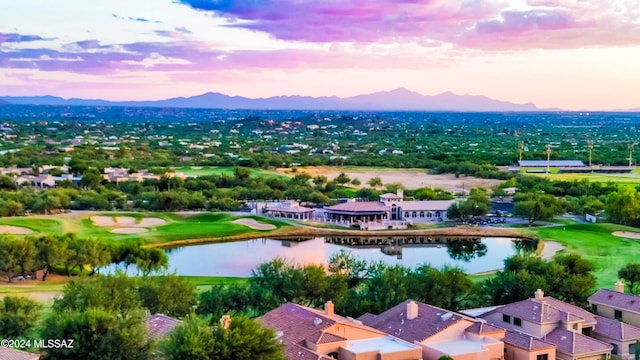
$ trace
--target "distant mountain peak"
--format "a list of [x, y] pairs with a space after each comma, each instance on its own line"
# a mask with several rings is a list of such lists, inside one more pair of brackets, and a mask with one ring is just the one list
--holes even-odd
[[105, 106], [169, 107], [180, 108], [208, 108], [274, 110], [367, 110], [386, 111], [460, 111], [535, 111], [539, 110], [533, 103], [517, 104], [488, 98], [484, 96], [468, 95], [457, 95], [450, 91], [431, 96], [421, 94], [403, 87], [387, 91], [383, 91], [343, 98], [333, 97], [315, 97], [296, 95], [287, 95], [264, 98], [250, 98], [239, 96], [231, 96], [216, 92], [209, 92], [199, 95], [187, 97], [179, 97], [154, 101], [135, 101], [115, 102], [103, 100], [67, 99], [51, 96], [19, 97], [4, 97], [5, 101], [14, 104]]

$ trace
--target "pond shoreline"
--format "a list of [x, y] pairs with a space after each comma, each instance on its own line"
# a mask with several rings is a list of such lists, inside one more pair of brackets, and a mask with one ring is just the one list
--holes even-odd
[[368, 237], [391, 236], [420, 236], [443, 237], [449, 236], [456, 237], [506, 237], [520, 239], [534, 240], [534, 236], [530, 234], [524, 233], [518, 229], [504, 228], [459, 226], [450, 228], [422, 229], [414, 230], [393, 230], [367, 231], [351, 229], [336, 229], [316, 228], [305, 226], [294, 226], [294, 228], [281, 229], [273, 231], [267, 231], [260, 233], [255, 232], [230, 236], [190, 239], [144, 245], [150, 248], [174, 248], [195, 245], [201, 245], [222, 242], [237, 241], [276, 237], [293, 239], [292, 238], [308, 236], [349, 236]]

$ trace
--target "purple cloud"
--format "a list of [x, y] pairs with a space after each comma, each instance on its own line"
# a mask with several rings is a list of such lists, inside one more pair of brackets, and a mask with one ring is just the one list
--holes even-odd
[[55, 39], [46, 38], [36, 35], [26, 35], [15, 33], [0, 33], [0, 44], [5, 43], [19, 43], [23, 42], [44, 41], [49, 41]]
[[177, 0], [181, 3], [202, 11], [210, 11], [229, 20], [230, 26], [269, 33], [277, 39], [310, 42], [359, 42], [363, 43], [411, 41], [422, 44], [425, 39], [481, 49], [560, 48], [602, 45], [640, 45], [640, 26], [638, 14], [628, 9], [623, 11], [608, 0], [595, 1], [553, 0], [527, 0], [528, 9], [516, 11], [509, 8], [509, 2], [504, 0], [472, 0], [458, 1], [420, 0], [347, 0], [335, 1], [301, 0]]

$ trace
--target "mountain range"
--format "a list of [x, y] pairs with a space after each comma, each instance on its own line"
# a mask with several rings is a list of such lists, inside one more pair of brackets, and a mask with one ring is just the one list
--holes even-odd
[[105, 106], [159, 107], [192, 108], [276, 110], [376, 110], [399, 111], [435, 111], [486, 112], [559, 110], [557, 109], [539, 109], [534, 103], [519, 104], [492, 99], [484, 96], [464, 95], [459, 95], [449, 92], [431, 96], [424, 95], [402, 88], [394, 90], [343, 98], [335, 97], [279, 96], [264, 98], [252, 98], [233, 96], [212, 92], [189, 97], [179, 97], [162, 100], [150, 101], [110, 101], [98, 99], [83, 99], [75, 98], [67, 99], [53, 96], [7, 97], [0, 97], [0, 105], [3, 101], [10, 104], [29, 105]]

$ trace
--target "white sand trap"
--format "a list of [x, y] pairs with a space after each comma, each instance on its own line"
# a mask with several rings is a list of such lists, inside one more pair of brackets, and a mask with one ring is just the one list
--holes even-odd
[[561, 243], [553, 241], [543, 241], [543, 249], [541, 253], [541, 257], [546, 260], [550, 259], [559, 251], [565, 249], [565, 248]]
[[246, 218], [243, 218], [232, 221], [232, 223], [234, 223], [244, 225], [253, 229], [258, 230], [270, 230], [277, 229], [275, 225], [265, 223], [261, 223], [255, 220], [256, 219]]
[[640, 233], [625, 231], [615, 231], [617, 232], [613, 232], [612, 235], [620, 237], [635, 239], [640, 239]]
[[165, 225], [166, 221], [162, 219], [158, 218], [143, 218], [138, 222], [137, 226], [148, 227], [158, 226]]
[[114, 217], [108, 216], [92, 216], [91, 219], [95, 225], [100, 226], [110, 227], [114, 226], [127, 227], [137, 227], [141, 228], [148, 227], [165, 225], [166, 221], [162, 219], [158, 218], [144, 218], [138, 219], [133, 217], [123, 216], [118, 216]]
[[14, 226], [4, 225], [0, 225], [0, 234], [8, 234], [21, 235], [30, 234], [34, 232], [32, 230], [27, 228]]
[[150, 231], [146, 228], [138, 227], [128, 227], [126, 228], [117, 228], [113, 229], [110, 231], [111, 233], [122, 234], [127, 234], [144, 233]]

